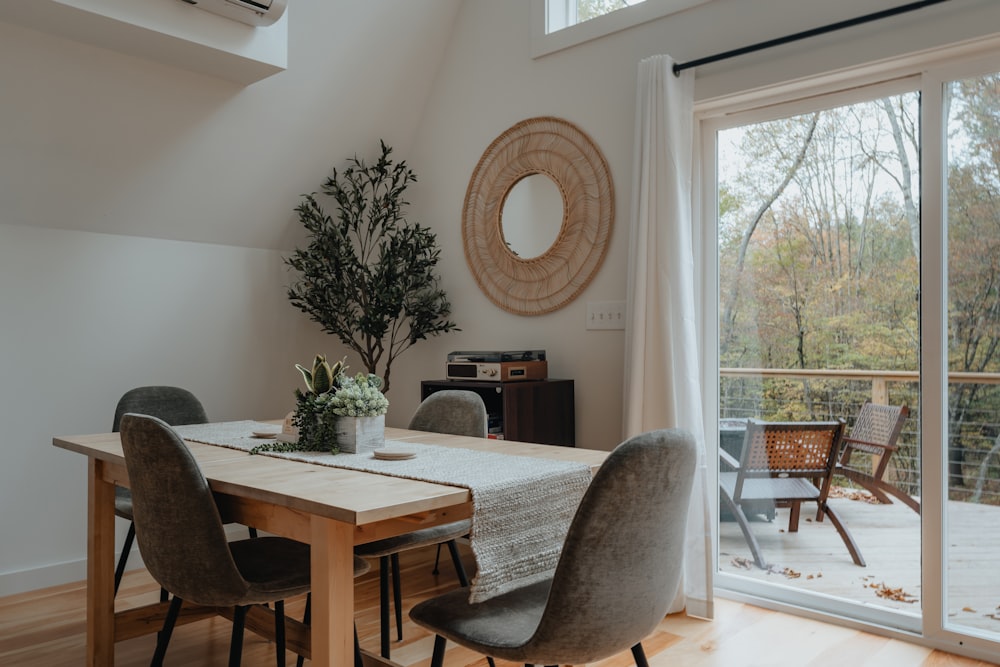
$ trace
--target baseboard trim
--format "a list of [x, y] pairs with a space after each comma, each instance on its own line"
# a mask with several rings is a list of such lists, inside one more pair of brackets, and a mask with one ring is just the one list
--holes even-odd
[[66, 584], [86, 579], [86, 558], [72, 561], [62, 562], [39, 567], [0, 574], [0, 597], [4, 597], [17, 594]]
[[[86, 580], [86, 557], [78, 559], [4, 573], [0, 573], [0, 597], [8, 596]], [[246, 527], [238, 524], [226, 525], [227, 536], [231, 539], [242, 539], [247, 537]], [[143, 568], [144, 564], [137, 547], [133, 547], [128, 560], [127, 571]], [[116, 551], [115, 556], [115, 563], [121, 553]]]

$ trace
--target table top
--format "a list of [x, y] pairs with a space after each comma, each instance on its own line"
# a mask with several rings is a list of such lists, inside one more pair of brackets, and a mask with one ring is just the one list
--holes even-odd
[[[311, 464], [268, 456], [250, 455], [240, 450], [186, 441], [214, 491], [233, 496], [251, 499], [360, 526], [409, 515], [430, 512], [470, 502], [469, 489], [378, 474]], [[597, 469], [609, 453], [601, 451], [386, 428], [386, 439], [583, 463]], [[53, 445], [108, 463], [116, 484], [128, 486], [119, 433], [54, 437]]]

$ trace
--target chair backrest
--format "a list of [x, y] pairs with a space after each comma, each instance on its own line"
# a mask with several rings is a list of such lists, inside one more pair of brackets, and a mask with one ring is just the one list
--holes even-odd
[[894, 449], [904, 423], [908, 416], [910, 410], [904, 405], [898, 406], [875, 404], [867, 400], [859, 410], [856, 420], [849, 435], [844, 438], [845, 442], [855, 449], [875, 454], [881, 454], [887, 449]]
[[120, 399], [116, 407], [112, 432], [119, 432], [121, 417], [127, 413], [145, 414], [157, 417], [172, 426], [202, 423], [208, 423], [207, 415], [200, 401], [189, 390], [171, 386], [142, 386], [127, 391]]
[[441, 390], [431, 394], [421, 402], [411, 419], [408, 427], [412, 430], [477, 437], [486, 437], [488, 432], [488, 414], [482, 398], [475, 392], [464, 390]]
[[231, 606], [244, 597], [249, 587], [237, 568], [229, 548], [223, 524], [210, 487], [186, 444], [165, 421], [145, 415], [126, 414], [121, 417], [121, 439], [132, 493], [133, 515], [140, 552], [151, 575], [163, 588], [184, 600], [203, 605]]
[[813, 478], [827, 476], [832, 470], [840, 447], [844, 424], [843, 420], [816, 422], [765, 422], [752, 419], [748, 421], [740, 463], [739, 473], [741, 477], [796, 477]]
[[530, 643], [542, 653], [558, 657], [560, 664], [589, 663], [626, 650], [643, 640], [662, 620], [678, 588], [682, 571], [684, 536], [697, 456], [693, 436], [679, 428], [647, 432], [624, 441], [609, 455], [595, 476], [575, 513], [554, 575], [544, 615]]

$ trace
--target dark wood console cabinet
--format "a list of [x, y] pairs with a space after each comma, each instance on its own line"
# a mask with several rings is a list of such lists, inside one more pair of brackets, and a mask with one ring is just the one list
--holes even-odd
[[575, 446], [574, 380], [548, 379], [544, 380], [502, 382], [489, 382], [462, 380], [426, 380], [421, 382], [421, 401], [434, 392], [446, 389], [458, 389], [475, 391], [482, 397], [490, 416], [491, 432], [506, 439], [544, 444]]

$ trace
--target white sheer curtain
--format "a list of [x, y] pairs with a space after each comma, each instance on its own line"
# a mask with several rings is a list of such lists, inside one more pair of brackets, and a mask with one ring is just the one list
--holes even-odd
[[670, 611], [685, 609], [690, 616], [713, 617], [711, 540], [701, 385], [701, 354], [696, 324], [693, 212], [696, 208], [693, 101], [693, 74], [690, 70], [677, 77], [672, 72], [673, 60], [667, 56], [654, 56], [639, 63], [630, 236], [624, 391], [624, 437], [659, 428], [679, 427], [691, 431], [701, 446], [687, 530], [683, 588]]

